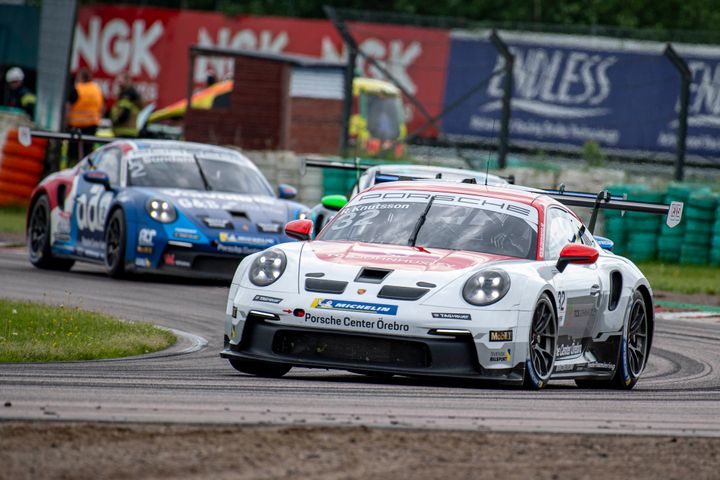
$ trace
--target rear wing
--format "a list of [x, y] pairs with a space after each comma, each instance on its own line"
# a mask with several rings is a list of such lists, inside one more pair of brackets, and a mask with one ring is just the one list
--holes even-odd
[[607, 190], [596, 193], [566, 191], [562, 188], [558, 190], [538, 190], [544, 194], [568, 206], [592, 208], [592, 213], [588, 228], [592, 234], [596, 223], [598, 211], [604, 209], [626, 211], [653, 214], [666, 215], [666, 225], [672, 229], [681, 222], [683, 207], [683, 202], [671, 202], [670, 204], [643, 202], [628, 200], [623, 196], [613, 195]]
[[[301, 165], [300, 167], [301, 175], [305, 174], [307, 167], [311, 167], [355, 171], [359, 173], [373, 167], [382, 165], [374, 164], [363, 164], [358, 157], [353, 162], [345, 162], [338, 160], [330, 160], [322, 158], [313, 157], [301, 158]], [[378, 172], [376, 179], [377, 183], [395, 181], [429, 180], [425, 177], [418, 177], [395, 174], [385, 174]], [[515, 179], [514, 174], [506, 176], [499, 176], [514, 185]], [[471, 176], [461, 181], [464, 183], [476, 183], [476, 177]], [[442, 178], [440, 175], [434, 178]]]

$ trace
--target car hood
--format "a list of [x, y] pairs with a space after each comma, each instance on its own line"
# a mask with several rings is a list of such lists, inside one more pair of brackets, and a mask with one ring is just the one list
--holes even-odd
[[252, 223], [263, 222], [270, 222], [283, 224], [289, 220], [291, 213], [287, 202], [270, 196], [242, 194], [221, 192], [187, 190], [181, 189], [154, 189], [159, 195], [172, 201], [175, 206], [191, 218], [202, 220], [207, 217], [216, 218], [229, 218], [233, 217], [238, 220], [245, 220]]

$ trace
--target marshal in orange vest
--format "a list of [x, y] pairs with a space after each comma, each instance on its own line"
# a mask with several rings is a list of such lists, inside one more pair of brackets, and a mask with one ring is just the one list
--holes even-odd
[[71, 128], [83, 128], [99, 125], [101, 117], [104, 101], [101, 89], [98, 84], [92, 81], [76, 83], [75, 87], [78, 95], [77, 101], [72, 104], [68, 116], [68, 123]]

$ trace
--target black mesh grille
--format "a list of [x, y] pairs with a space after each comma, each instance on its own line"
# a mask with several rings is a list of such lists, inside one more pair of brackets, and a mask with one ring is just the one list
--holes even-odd
[[200, 255], [198, 255], [194, 260], [192, 267], [197, 270], [208, 272], [215, 272], [221, 275], [232, 275], [234, 274], [241, 259], [237, 258], [223, 258]]
[[386, 285], [382, 287], [377, 296], [380, 298], [403, 300], [418, 300], [430, 290], [426, 288], [407, 287]]
[[339, 294], [343, 293], [348, 284], [348, 282], [330, 280], [315, 278], [307, 278], [305, 282], [305, 287], [306, 291], [326, 293]]
[[429, 367], [431, 362], [429, 349], [425, 344], [418, 342], [355, 335], [314, 332], [305, 332], [286, 330], [280, 330], [275, 334], [272, 348], [275, 353], [310, 360], [318, 360], [359, 363], [371, 365], [389, 365], [397, 367], [411, 367], [418, 368]]

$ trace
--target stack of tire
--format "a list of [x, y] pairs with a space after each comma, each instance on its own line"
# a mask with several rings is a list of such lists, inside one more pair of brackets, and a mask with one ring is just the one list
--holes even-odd
[[716, 266], [720, 266], [720, 198], [718, 198], [718, 205], [715, 211], [715, 219], [713, 229], [713, 237], [711, 245], [710, 257], [710, 261], [711, 265]]
[[685, 232], [681, 249], [680, 264], [705, 265], [709, 262], [715, 215], [717, 203], [716, 197], [707, 189], [700, 189], [689, 196], [684, 212]]
[[[614, 253], [625, 256], [637, 262], [647, 261], [655, 259], [657, 254], [658, 236], [662, 219], [658, 215], [636, 212], [627, 212], [623, 215], [618, 210], [606, 210], [605, 215], [605, 230], [608, 237], [615, 242]], [[637, 184], [610, 185], [607, 189], [613, 194], [626, 196], [628, 200], [657, 203], [663, 200], [662, 193], [651, 191], [647, 185]]]
[[8, 130], [0, 158], [0, 206], [11, 205], [26, 205], [34, 188], [38, 183], [44, 168], [44, 163], [47, 145], [47, 139], [33, 138], [30, 146], [24, 146], [19, 143], [17, 129]]
[[[687, 223], [687, 219], [683, 218], [679, 225], [672, 228], [668, 227], [663, 221], [660, 231], [660, 236], [658, 240], [658, 259], [665, 262], [678, 263], [680, 260], [682, 247]], [[668, 186], [664, 201], [667, 205], [673, 202], [682, 202], [687, 209], [688, 199], [693, 189], [684, 184], [672, 183]]]

